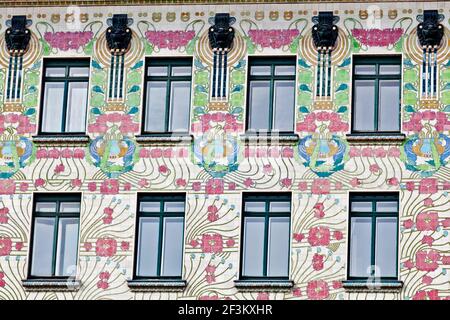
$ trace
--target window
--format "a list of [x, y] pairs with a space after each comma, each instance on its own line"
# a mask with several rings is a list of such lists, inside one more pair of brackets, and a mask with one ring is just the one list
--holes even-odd
[[88, 98], [89, 66], [89, 59], [72, 59], [68, 60], [54, 59], [45, 59], [44, 64], [43, 89], [40, 134], [51, 133], [71, 133], [85, 133], [87, 102]]
[[369, 277], [377, 277], [388, 280], [397, 280], [397, 236], [398, 222], [398, 194], [394, 193], [369, 193], [359, 194], [350, 194], [350, 231], [349, 254], [349, 262], [348, 275], [349, 279], [366, 279]]
[[76, 273], [78, 242], [78, 237], [80, 210], [80, 195], [69, 195], [59, 194], [57, 195], [35, 195], [32, 236], [30, 274], [30, 278], [67, 277]]
[[250, 68], [249, 66], [248, 103], [248, 116], [247, 129], [250, 131], [258, 131], [260, 130], [286, 132], [293, 132], [294, 128], [295, 81], [295, 57], [267, 58], [256, 58], [254, 57], [249, 60]]
[[185, 201], [185, 195], [139, 195], [138, 207], [137, 234], [137, 241], [136, 245], [137, 251], [135, 262], [135, 278], [181, 278], [182, 266]]
[[400, 99], [401, 77], [401, 57], [367, 56], [354, 56], [353, 73], [353, 100], [352, 133], [398, 133], [400, 130]]
[[244, 194], [243, 237], [242, 251], [241, 276], [242, 279], [264, 278], [281, 279], [287, 279], [289, 270], [290, 217], [291, 205], [291, 194], [253, 194]]
[[144, 133], [158, 133], [189, 132], [190, 103], [191, 97], [192, 59], [149, 59], [147, 65], [145, 101], [144, 129]]

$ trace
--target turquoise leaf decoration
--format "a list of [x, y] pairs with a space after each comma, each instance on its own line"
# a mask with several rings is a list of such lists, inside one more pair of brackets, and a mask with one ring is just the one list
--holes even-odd
[[343, 83], [341, 84], [340, 84], [338, 88], [337, 87], [336, 92], [343, 91], [348, 89], [348, 85], [344, 83]]
[[207, 93], [206, 89], [205, 87], [201, 85], [197, 85], [195, 88], [195, 91], [198, 92]]
[[414, 107], [410, 105], [406, 105], [404, 108], [406, 112], [416, 112], [415, 108]]
[[92, 87], [92, 90], [95, 92], [104, 94], [104, 92], [102, 88], [100, 86], [96, 85]]
[[194, 64], [197, 69], [204, 69], [206, 68], [199, 59], [195, 59]]
[[197, 107], [195, 108], [194, 109], [194, 113], [197, 114], [205, 114], [205, 111], [203, 107]]
[[444, 108], [443, 112], [450, 112], [450, 105], [448, 105]]
[[128, 93], [131, 93], [136, 92], [140, 90], [140, 87], [137, 85], [133, 85], [128, 91]]
[[240, 60], [234, 67], [235, 69], [239, 69], [243, 68], [246, 64], [245, 60]]
[[411, 60], [406, 58], [405, 60], [404, 58], [404, 65], [409, 68], [413, 68], [415, 66], [412, 62]]
[[102, 113], [99, 108], [95, 107], [91, 109], [91, 113], [98, 115], [102, 114]]
[[339, 66], [340, 67], [345, 67], [349, 65], [350, 65], [351, 61], [351, 58], [349, 57], [345, 59]]
[[241, 107], [236, 107], [230, 112], [233, 114], [239, 114], [243, 112], [243, 108]]
[[97, 69], [103, 69], [99, 63], [97, 61], [93, 60], [92, 61], [92, 66]]
[[132, 68], [131, 66], [131, 70], [135, 70], [142, 67], [143, 65], [143, 61], [141, 60], [142, 61], [138, 61]]
[[305, 60], [301, 59], [298, 59], [298, 65], [304, 68], [310, 68], [311, 66], [307, 64]]
[[337, 113], [343, 113], [347, 112], [348, 109], [347, 106], [340, 106], [337, 111]]
[[309, 113], [309, 109], [305, 106], [300, 106], [299, 108], [299, 112], [304, 113]]
[[28, 108], [24, 114], [27, 116], [33, 115], [36, 111], [36, 109], [34, 108]]
[[446, 83], [446, 84], [442, 90], [450, 90], [450, 83]]
[[308, 85], [304, 84], [301, 84], [299, 87], [300, 90], [303, 91], [312, 92]]
[[405, 89], [413, 91], [417, 91], [416, 87], [410, 83], [406, 83], [405, 85]]
[[30, 86], [28, 89], [28, 93], [33, 93], [37, 91], [37, 88], [34, 86]]
[[243, 87], [243, 85], [237, 85], [233, 87], [232, 92], [238, 92], [242, 91]]
[[138, 107], [132, 107], [128, 112], [128, 114], [135, 114], [139, 111]]

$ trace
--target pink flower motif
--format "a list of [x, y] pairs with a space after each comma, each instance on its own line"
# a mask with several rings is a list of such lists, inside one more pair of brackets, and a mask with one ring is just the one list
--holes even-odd
[[206, 253], [218, 253], [222, 252], [223, 248], [223, 240], [221, 235], [216, 233], [214, 234], [203, 234], [202, 237], [201, 247], [203, 252]]
[[57, 174], [61, 173], [65, 170], [65, 166], [63, 164], [59, 164], [57, 165], [56, 165], [54, 170], [55, 174]]
[[83, 159], [85, 157], [85, 153], [83, 149], [77, 149], [79, 148], [75, 149], [73, 153], [73, 157], [76, 159]]
[[233, 247], [235, 244], [235, 240], [233, 238], [229, 238], [226, 242], [226, 246], [229, 247]]
[[429, 271], [427, 272], [435, 271], [438, 267], [438, 262], [440, 258], [440, 256], [438, 252], [434, 250], [429, 250], [428, 252], [424, 251], [418, 251], [416, 254], [416, 266], [418, 270], [423, 271]]
[[165, 48], [171, 50], [175, 50], [181, 47], [185, 47], [195, 36], [195, 31], [191, 30], [186, 31], [182, 30], [162, 31], [156, 31], [150, 30], [145, 32], [145, 35], [148, 41], [153, 45], [159, 48]]
[[295, 233], [294, 232], [293, 237], [297, 242], [301, 242], [305, 237], [302, 233]]
[[207, 194], [222, 194], [224, 191], [224, 183], [222, 179], [211, 179], [207, 181], [205, 189]]
[[267, 164], [263, 166], [263, 173], [267, 175], [272, 173], [273, 170], [272, 165], [268, 164]]
[[4, 272], [0, 272], [0, 288], [5, 287], [6, 285], [6, 281], [4, 279], [5, 275]]
[[28, 183], [24, 182], [22, 182], [21, 184], [20, 182], [19, 188], [21, 192], [27, 192], [29, 187]]
[[406, 189], [411, 192], [414, 191], [415, 187], [415, 183], [411, 181], [407, 182], [406, 183]]
[[41, 178], [39, 178], [35, 180], [35, 187], [41, 187], [45, 185], [45, 180]]
[[48, 158], [54, 159], [58, 159], [60, 155], [60, 153], [58, 149], [52, 149], [48, 151]]
[[48, 157], [48, 153], [46, 149], [38, 149], [36, 152], [36, 158], [39, 159], [43, 159]]
[[142, 158], [148, 158], [150, 157], [150, 153], [149, 149], [143, 148], [139, 150], [139, 157]]
[[312, 262], [313, 269], [316, 271], [319, 271], [323, 269], [324, 265], [324, 255], [321, 255], [316, 253], [313, 257]]
[[351, 147], [349, 151], [349, 156], [353, 158], [353, 157], [357, 157], [361, 156], [361, 150], [359, 148], [355, 147]]
[[177, 187], [186, 187], [187, 183], [185, 179], [179, 178], [175, 180], [177, 181], [175, 182]]
[[124, 182], [123, 189], [125, 191], [130, 191], [132, 187], [131, 183], [127, 182], [125, 184]]
[[93, 35], [93, 31], [77, 31], [73, 32], [44, 32], [44, 39], [53, 47], [65, 51], [72, 50], [76, 50], [84, 46], [92, 39]]
[[117, 179], [107, 179], [103, 181], [100, 186], [100, 190], [101, 194], [114, 195], [119, 193], [119, 183]]
[[293, 296], [298, 297], [302, 296], [302, 293], [300, 288], [294, 288], [293, 291]]
[[269, 294], [266, 292], [262, 292], [258, 293], [256, 300], [269, 300]]
[[355, 188], [359, 186], [360, 184], [361, 186], [361, 180], [357, 178], [353, 178], [352, 180], [351, 178], [350, 185]]
[[433, 178], [425, 178], [420, 181], [419, 188], [419, 193], [422, 194], [433, 194], [437, 192], [437, 179]]
[[7, 195], [11, 195], [15, 193], [16, 189], [15, 181], [11, 179], [7, 179], [5, 180], [0, 180], [0, 194]]
[[316, 203], [313, 208], [314, 208], [314, 216], [317, 218], [323, 218], [325, 216], [324, 209], [324, 204], [320, 202], [321, 203]]
[[228, 190], [232, 191], [236, 190], [236, 183], [232, 182], [229, 182], [228, 185]]
[[108, 282], [103, 280], [100, 280], [97, 282], [97, 286], [99, 289], [103, 289], [104, 290], [109, 288], [109, 286]]
[[114, 219], [110, 216], [109, 216], [102, 218], [103, 222], [103, 224], [111, 224], [113, 220]]
[[19, 251], [24, 247], [24, 246], [23, 242], [17, 242], [15, 245], [15, 249]]
[[380, 170], [380, 166], [379, 168], [378, 164], [371, 164], [369, 168], [370, 172], [374, 173], [378, 173]]
[[64, 158], [71, 158], [73, 157], [73, 153], [71, 149], [66, 148], [61, 151], [61, 157]]
[[332, 284], [333, 289], [337, 290], [338, 289], [342, 288], [342, 282], [340, 281], [333, 281]]
[[89, 182], [88, 185], [88, 190], [91, 192], [95, 192], [97, 187], [95, 182]]
[[362, 149], [361, 154], [364, 157], [371, 157], [373, 156], [373, 152], [372, 148], [368, 147], [366, 147]]
[[312, 193], [315, 194], [328, 194], [330, 191], [330, 181], [327, 179], [315, 179], [312, 184]]
[[83, 244], [83, 248], [84, 247], [86, 251], [90, 251], [92, 248], [92, 243], [86, 242]]
[[307, 189], [307, 183], [305, 182], [299, 182], [298, 185], [298, 189], [301, 191], [306, 191]]
[[450, 265], [450, 256], [443, 256], [441, 259], [442, 264], [445, 265]]
[[208, 284], [214, 283], [216, 280], [215, 275], [213, 274], [209, 274], [205, 275], [205, 278]]
[[392, 178], [387, 179], [387, 184], [391, 186], [397, 186], [399, 185], [399, 181], [396, 177], [392, 177]]
[[447, 218], [442, 221], [442, 226], [445, 228], [449, 228], [450, 226], [450, 218]]
[[400, 151], [398, 147], [390, 147], [388, 150], [388, 155], [389, 157], [393, 157], [398, 158], [400, 155]]
[[9, 213], [9, 208], [5, 207], [0, 209], [0, 224], [7, 224], [9, 219], [8, 215]]
[[339, 182], [335, 182], [335, 189], [337, 190], [341, 190], [343, 189], [343, 185], [342, 183], [338, 181]]
[[325, 281], [321, 280], [316, 280], [308, 282], [307, 287], [307, 295], [309, 299], [314, 300], [319, 300], [326, 299], [329, 295], [329, 289], [328, 285]]
[[74, 188], [83, 186], [82, 185], [82, 181], [80, 179], [76, 178], [77, 179], [72, 179], [71, 182], [71, 186]]
[[284, 188], [290, 188], [292, 184], [292, 179], [288, 178], [285, 178], [281, 179], [281, 186]]
[[412, 269], [414, 267], [414, 263], [410, 260], [408, 260], [404, 262], [404, 264], [405, 268], [410, 269]]
[[384, 149], [383, 147], [379, 147], [374, 150], [375, 154], [375, 156], [379, 158], [383, 158], [385, 157], [387, 153]]
[[403, 227], [407, 229], [411, 229], [414, 225], [414, 223], [412, 219], [408, 219], [403, 222]]
[[267, 47], [274, 49], [278, 49], [282, 47], [290, 44], [297, 35], [298, 37], [299, 31], [296, 29], [249, 29], [248, 33], [253, 43], [257, 44], [264, 48]]
[[343, 233], [340, 231], [334, 231], [333, 234], [334, 239], [338, 241], [342, 240], [343, 238]]
[[432, 236], [428, 236], [426, 235], [422, 238], [421, 242], [422, 244], [426, 244], [431, 247], [434, 241], [434, 238]]
[[163, 165], [160, 165], [158, 169], [159, 173], [163, 174], [167, 174], [169, 170], [168, 170], [167, 166]]
[[121, 250], [124, 251], [128, 251], [130, 247], [130, 243], [126, 241], [122, 241], [120, 245]]
[[10, 238], [8, 237], [1, 237], [0, 240], [0, 256], [7, 256], [11, 253], [12, 247], [12, 242]]
[[162, 151], [160, 148], [155, 148], [150, 150], [150, 157], [153, 158], [158, 158], [162, 157], [163, 152]]
[[419, 231], [435, 231], [439, 224], [438, 217], [438, 213], [436, 212], [430, 212], [428, 213], [421, 213], [417, 215], [416, 222], [416, 226]]
[[254, 187], [254, 181], [250, 178], [246, 178], [244, 181], [244, 186], [248, 188], [252, 187], [253, 185]]
[[369, 29], [355, 28], [351, 30], [353, 38], [354, 37], [362, 44], [373, 47], [384, 47], [395, 44], [399, 40], [403, 33], [403, 28], [396, 28], [374, 29], [373, 28]]
[[172, 157], [174, 154], [173, 150], [170, 148], [166, 148], [168, 149], [163, 150], [163, 157], [166, 158], [172, 158]]
[[219, 300], [219, 298], [217, 294], [209, 296], [206, 295], [202, 296], [199, 297], [199, 300]]
[[208, 214], [208, 219], [210, 222], [214, 222], [214, 221], [218, 220], [219, 217], [217, 213], [218, 212], [218, 208], [214, 205], [210, 205], [207, 210]]
[[440, 300], [439, 296], [438, 295], [438, 290], [434, 289], [429, 291], [421, 290], [417, 291], [413, 297], [412, 300]]
[[192, 189], [197, 192], [201, 190], [201, 182], [193, 182], [192, 185]]
[[110, 276], [110, 273], [106, 271], [102, 272], [100, 272], [99, 277], [99, 279], [104, 280], [109, 280]]
[[450, 181], [444, 181], [443, 184], [443, 190], [450, 190]]
[[293, 158], [294, 154], [293, 148], [288, 147], [284, 147], [286, 148], [283, 148], [281, 153], [282, 155], [282, 157], [287, 158]]
[[309, 230], [308, 239], [309, 244], [312, 246], [326, 246], [329, 244], [330, 240], [330, 231], [328, 228], [319, 226], [320, 227], [314, 227]]
[[114, 239], [105, 237], [105, 238], [98, 239], [96, 242], [96, 252], [97, 256], [104, 257], [110, 257], [116, 254], [117, 248], [117, 241]]

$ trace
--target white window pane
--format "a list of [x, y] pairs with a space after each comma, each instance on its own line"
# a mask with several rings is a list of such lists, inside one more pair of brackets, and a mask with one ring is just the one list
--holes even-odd
[[191, 76], [191, 67], [189, 66], [179, 66], [175, 67], [172, 67], [172, 76]]
[[351, 205], [351, 211], [356, 212], [372, 212], [372, 202], [352, 202]]
[[375, 75], [376, 73], [376, 65], [356, 65], [355, 68], [355, 74], [358, 75]]
[[377, 218], [376, 223], [376, 239], [375, 256], [376, 272], [375, 276], [388, 277], [395, 277], [397, 269], [397, 218], [389, 218]]
[[148, 131], [156, 131], [158, 132], [165, 131], [165, 123], [166, 101], [166, 82], [154, 82], [152, 81], [147, 83], [147, 90], [146, 105], [147, 103], [145, 130]]
[[182, 265], [183, 241], [183, 217], [177, 217], [175, 218], [164, 218], [164, 236], [162, 252], [162, 257], [161, 276], [181, 277]]
[[295, 81], [276, 81], [274, 85], [275, 94], [274, 109], [274, 117], [273, 128], [277, 130], [284, 131], [293, 131], [294, 127], [294, 111], [295, 89]]
[[397, 212], [398, 208], [397, 207], [397, 202], [395, 201], [384, 201], [380, 202], [377, 202], [376, 205], [376, 211], [379, 212]]
[[350, 276], [355, 277], [366, 277], [370, 276], [371, 264], [371, 218], [361, 217], [355, 217], [351, 219], [350, 251]]
[[275, 69], [275, 75], [295, 75], [295, 65], [288, 65], [284, 66], [276, 66]]
[[379, 80], [379, 102], [378, 131], [399, 131], [400, 101], [400, 80]]
[[275, 277], [288, 277], [289, 250], [289, 240], [290, 236], [289, 225], [289, 217], [278, 217], [276, 218], [270, 218], [269, 222], [268, 247], [268, 264], [267, 275]]
[[37, 202], [36, 205], [36, 211], [39, 212], [56, 212], [56, 202]]
[[44, 94], [42, 124], [42, 132], [61, 132], [62, 115], [64, 94], [64, 83], [60, 82], [49, 83], [49, 82], [45, 84]]
[[400, 74], [401, 69], [399, 64], [395, 65], [380, 65], [379, 74], [384, 75], [396, 75]]
[[66, 68], [64, 67], [52, 67], [50, 68], [46, 68], [46, 72], [45, 76], [48, 77], [65, 77], [66, 73]]
[[140, 211], [145, 212], [160, 212], [161, 206], [160, 202], [158, 201], [154, 202], [141, 202], [140, 205]]
[[85, 132], [85, 124], [87, 103], [88, 89], [88, 82], [73, 82], [69, 83], [68, 90], [67, 104], [66, 119], [66, 132]]
[[248, 217], [244, 219], [244, 237], [243, 250], [242, 273], [245, 276], [263, 276], [264, 232], [264, 217]]
[[185, 203], [183, 202], [165, 202], [164, 207], [164, 211], [169, 212], [184, 212], [185, 208]]
[[265, 202], [246, 202], [245, 205], [245, 211], [248, 212], [265, 212]]
[[290, 202], [288, 201], [286, 202], [271, 202], [270, 205], [270, 211], [273, 212], [290, 212]]
[[137, 258], [137, 267], [136, 274], [139, 276], [156, 276], [157, 274], [159, 230], [159, 218], [147, 217], [139, 219], [139, 234]]
[[76, 213], [80, 212], [80, 202], [62, 202], [60, 205], [60, 210], [61, 212]]
[[148, 68], [148, 72], [149, 76], [167, 76], [168, 74], [167, 70], [167, 66], [153, 66]]
[[265, 75], [270, 75], [271, 73], [271, 66], [252, 66], [251, 69], [251, 75], [258, 75], [256, 76]]
[[69, 76], [74, 77], [88, 77], [89, 75], [89, 67], [71, 67], [69, 72]]
[[171, 102], [170, 119], [171, 117], [170, 126], [170, 130], [174, 132], [178, 131], [187, 132], [189, 123], [190, 99], [190, 91], [191, 83], [188, 81], [182, 82], [176, 81], [178, 82], [172, 82], [171, 87]]
[[353, 122], [353, 126], [355, 130], [360, 131], [374, 131], [374, 109], [375, 87], [375, 80], [356, 80], [355, 83], [354, 103]]
[[55, 276], [67, 276], [72, 275], [76, 271], [77, 259], [78, 237], [78, 218], [61, 218], [59, 221], [57, 250], [56, 265]]
[[40, 217], [35, 219], [35, 224], [34, 228], [32, 262], [31, 274], [34, 276], [52, 276], [52, 266], [53, 248], [54, 232], [54, 228], [55, 218], [44, 218]]
[[249, 104], [250, 108], [249, 129], [268, 129], [268, 125], [270, 100], [270, 81], [252, 81], [250, 84], [250, 91]]

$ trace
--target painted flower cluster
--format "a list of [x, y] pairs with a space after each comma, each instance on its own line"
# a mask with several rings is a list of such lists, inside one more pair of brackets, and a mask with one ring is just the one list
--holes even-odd
[[159, 48], [166, 48], [170, 50], [175, 50], [181, 47], [185, 46], [193, 39], [195, 35], [195, 31], [186, 31], [178, 30], [176, 31], [146, 31], [145, 35], [148, 41], [153, 45]]
[[290, 45], [294, 38], [299, 35], [299, 30], [295, 29], [287, 29], [285, 30], [281, 29], [265, 30], [261, 29], [259, 30], [249, 30], [248, 33], [250, 37], [254, 43], [263, 47], [267, 47], [275, 49], [281, 48], [283, 46]]
[[44, 39], [54, 48], [61, 49], [59, 50], [65, 51], [72, 50], [76, 50], [81, 47], [86, 45], [93, 37], [93, 32], [89, 31], [78, 31], [76, 32], [46, 32], [44, 35]]
[[373, 47], [383, 47], [395, 44], [403, 34], [403, 30], [402, 28], [370, 29], [361, 29], [357, 28], [352, 30], [352, 36], [356, 38], [359, 42], [365, 45]]

